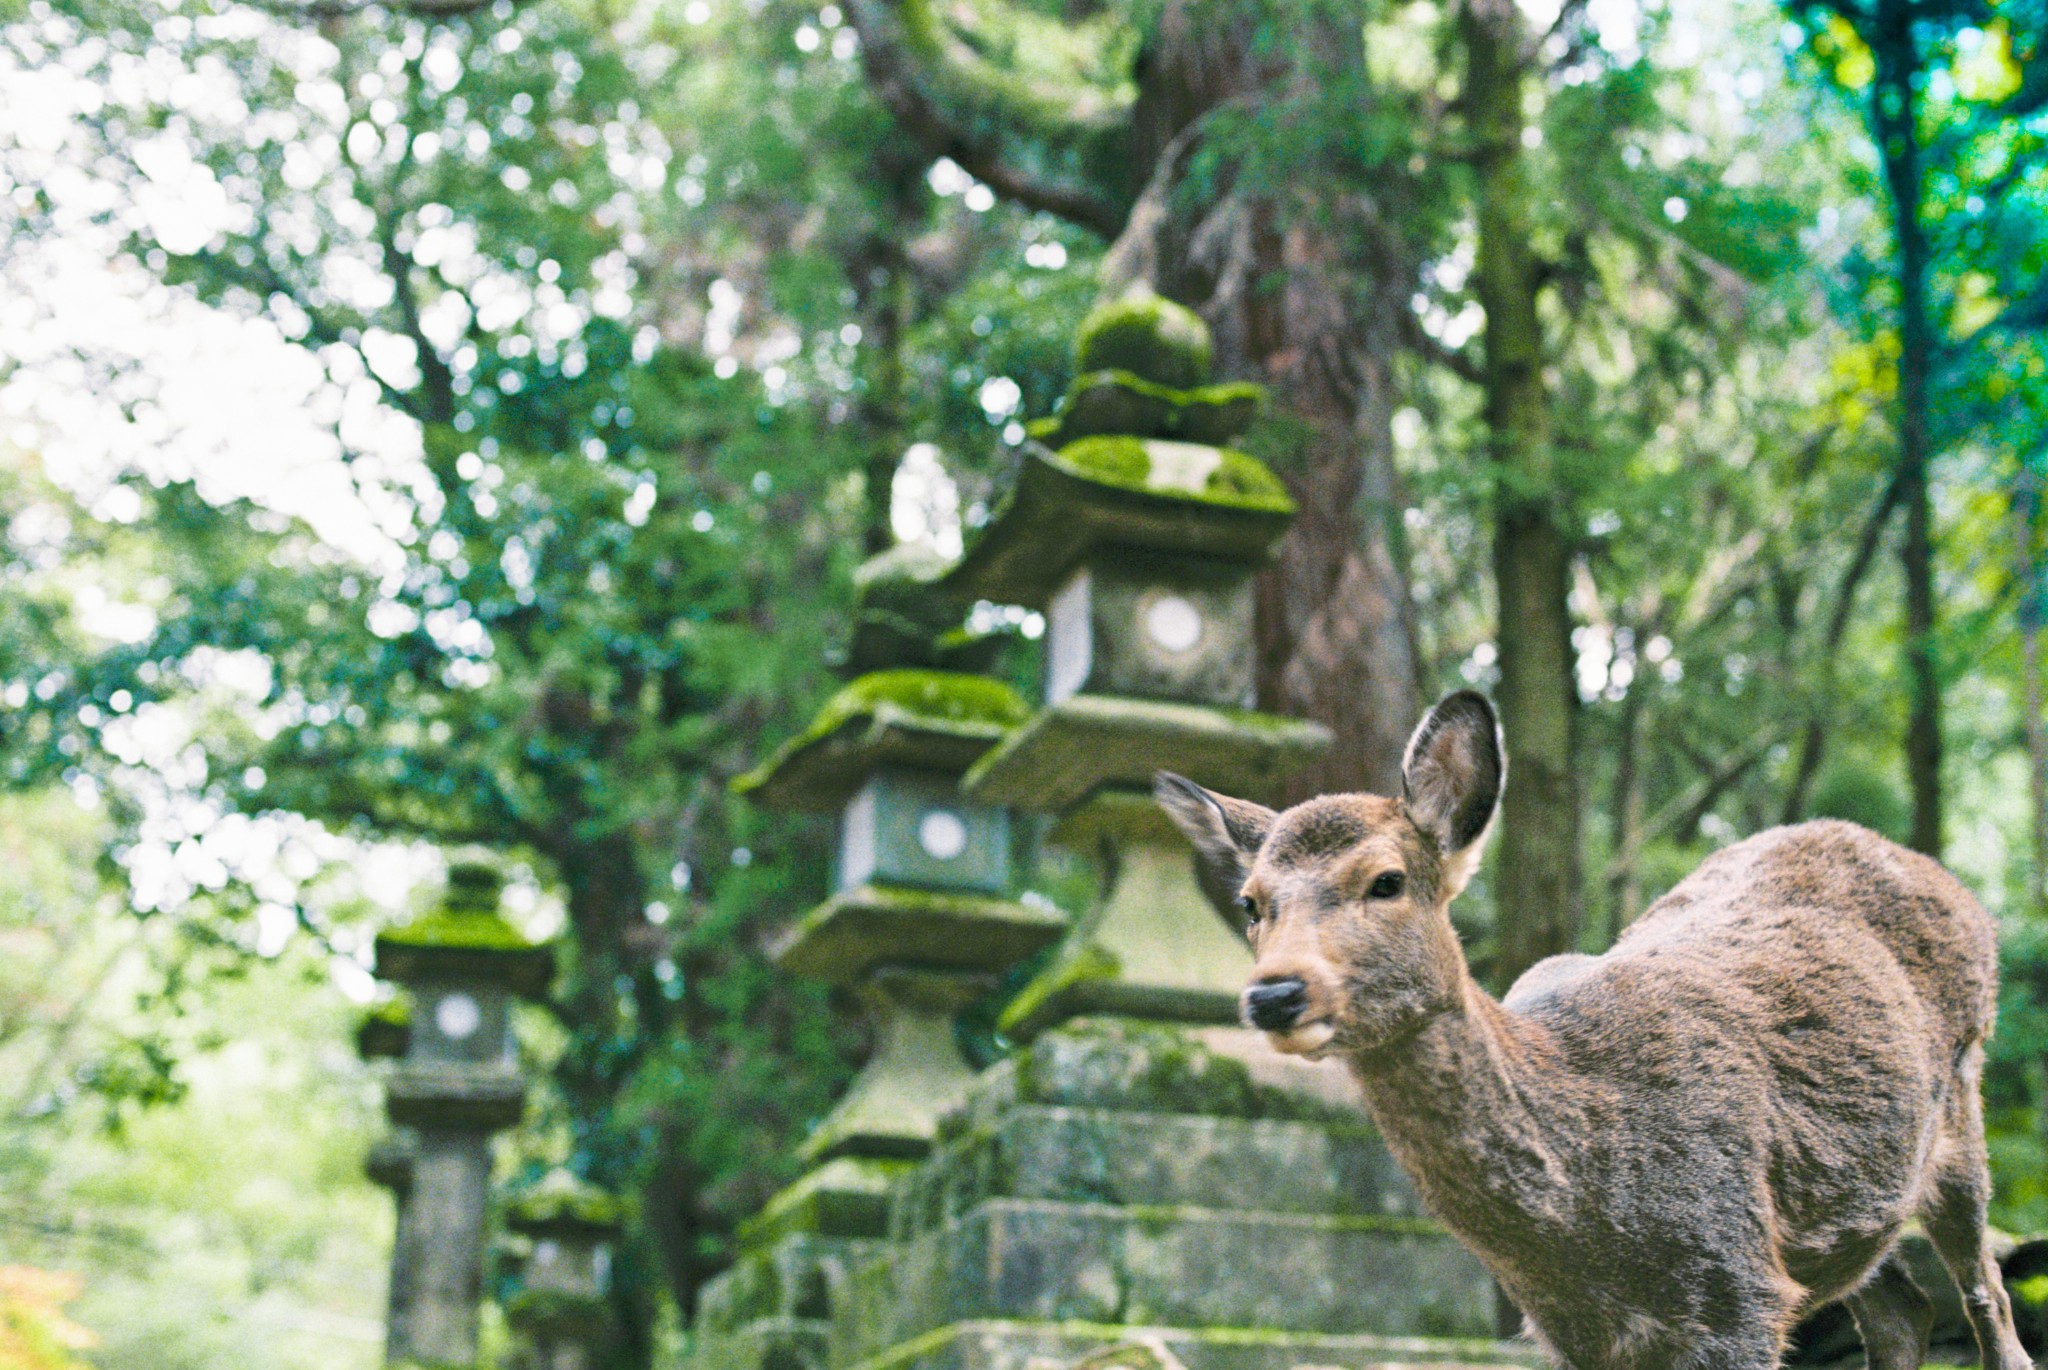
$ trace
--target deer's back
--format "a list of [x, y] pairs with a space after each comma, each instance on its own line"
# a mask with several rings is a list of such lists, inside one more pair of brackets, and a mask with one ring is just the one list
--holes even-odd
[[1935, 1045], [1950, 1062], [1963, 1047], [1988, 1035], [1996, 1007], [1996, 943], [1994, 922], [1967, 889], [1939, 864], [1852, 823], [1824, 820], [1768, 830], [1713, 855], [1651, 907], [1622, 935], [1612, 954], [1618, 959], [1696, 954], [1705, 983], [1801, 1001], [1841, 990], [1836, 971], [1850, 969], [1874, 992], [1903, 991], [1925, 1011]]
[[1767, 831], [1716, 854], [1644, 913], [1608, 954], [1539, 964], [1510, 991], [1504, 1006], [1541, 1027], [1570, 1093], [1580, 1100], [1584, 1163], [1612, 1173], [1604, 1184], [1618, 1210], [1640, 1202], [1670, 1221], [1676, 1209], [1697, 1214], [1697, 1238], [1711, 1245], [1718, 1227], [1756, 1218], [1742, 1192], [1768, 1198], [1777, 1245], [1792, 1277], [1821, 1297], [1853, 1284], [1909, 1215], [1962, 1062], [1990, 1028], [1996, 997], [1995, 932], [1991, 918], [1962, 886], [1934, 862], [1849, 823], [1816, 822]]

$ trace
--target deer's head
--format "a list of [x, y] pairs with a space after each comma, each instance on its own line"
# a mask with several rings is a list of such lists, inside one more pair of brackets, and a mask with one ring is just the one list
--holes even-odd
[[1463, 959], [1446, 910], [1476, 869], [1505, 780], [1505, 757], [1495, 712], [1484, 696], [1468, 691], [1446, 696], [1424, 719], [1407, 745], [1400, 798], [1355, 794], [1318, 797], [1281, 812], [1217, 794], [1167, 772], [1157, 776], [1157, 798], [1196, 847], [1205, 889], [1227, 917], [1241, 919], [1255, 956], [1254, 974], [1240, 1001], [1245, 1022], [1268, 1033], [1279, 1050], [1305, 1055], [1372, 1051], [1402, 1040], [1459, 1000]]

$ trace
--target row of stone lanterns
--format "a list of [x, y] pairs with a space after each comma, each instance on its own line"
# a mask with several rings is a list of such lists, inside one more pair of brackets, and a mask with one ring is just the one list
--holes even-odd
[[[1234, 1021], [1249, 958], [1242, 939], [1208, 909], [1187, 847], [1150, 798], [1157, 769], [1256, 798], [1330, 742], [1322, 727], [1253, 710], [1253, 581], [1295, 514], [1279, 479], [1231, 442], [1256, 416], [1256, 387], [1209, 384], [1209, 337], [1197, 315], [1153, 296], [1133, 296], [1097, 309], [1081, 330], [1077, 377], [1057, 415], [1035, 425], [995, 516], [951, 566], [899, 550], [866, 566], [849, 664], [868, 672], [740, 787], [768, 806], [839, 813], [836, 895], [797, 923], [779, 953], [784, 968], [832, 983], [867, 985], [882, 1022], [879, 1050], [808, 1144], [812, 1160], [866, 1164], [858, 1222], [832, 1244], [785, 1218], [824, 1210], [792, 1193], [769, 1205], [734, 1267], [706, 1288], [692, 1342], [690, 1370], [1002, 1370], [1069, 1359], [1118, 1336], [1110, 1323], [1147, 1323], [1205, 1370], [1301, 1363], [1494, 1362], [1498, 1350], [1475, 1341], [1493, 1328], [1492, 1289], [1479, 1267], [1429, 1221], [1345, 1095], [1342, 1073], [1278, 1057]], [[1004, 687], [954, 676], [976, 648], [955, 626], [977, 602], [1040, 610], [1046, 625], [1038, 703], [976, 708]], [[1003, 831], [1037, 831], [1097, 863], [1096, 897], [1071, 924], [1007, 897], [1019, 881]], [[1014, 1054], [976, 1076], [954, 1050], [953, 1008], [1058, 936], [1057, 946], [996, 1019]]]
[[[486, 865], [463, 863], [450, 866], [445, 894], [430, 912], [378, 935], [374, 950], [374, 972], [400, 992], [368, 1013], [357, 1032], [358, 1048], [367, 1059], [389, 1059], [385, 1104], [394, 1129], [371, 1149], [366, 1165], [372, 1178], [395, 1195], [396, 1223], [389, 1287], [386, 1359], [390, 1365], [474, 1366], [489, 1236], [493, 1134], [519, 1121], [526, 1091], [511, 1030], [513, 1000], [543, 994], [554, 972], [551, 951], [524, 938], [500, 913], [501, 877]], [[518, 1294], [507, 1307], [508, 1320], [520, 1337], [519, 1356], [529, 1370], [589, 1370], [606, 1330], [605, 1290], [618, 1217], [612, 1200], [560, 1172], [511, 1203], [507, 1226], [527, 1241]]]

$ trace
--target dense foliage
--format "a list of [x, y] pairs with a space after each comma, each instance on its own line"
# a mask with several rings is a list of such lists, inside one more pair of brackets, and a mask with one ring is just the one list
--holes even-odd
[[[1174, 4], [500, 0], [480, 8], [277, 0], [0, 0], [0, 589], [0, 948], [0, 1164], [12, 1181], [0, 1233], [120, 1210], [105, 1247], [40, 1237], [34, 1260], [91, 1274], [71, 1314], [101, 1332], [103, 1364], [300, 1364], [291, 1329], [228, 1346], [209, 1320], [264, 1293], [360, 1320], [384, 1209], [354, 1172], [376, 1121], [345, 1027], [372, 935], [425, 898], [448, 851], [487, 852], [514, 873], [514, 921], [563, 945], [560, 993], [521, 1027], [547, 1088], [506, 1162], [529, 1176], [557, 1163], [631, 1194], [637, 1219], [619, 1273], [629, 1364], [656, 1358], [864, 1047], [850, 1007], [768, 968], [763, 946], [824, 887], [822, 825], [764, 814], [727, 788], [832, 697], [856, 563], [901, 538], [953, 553], [996, 502], [1017, 445], [1073, 379], [1072, 337], [1099, 296], [1141, 278], [1205, 314], [1222, 380], [1270, 383], [1277, 400], [1250, 438], [1305, 514], [1260, 607], [1264, 703], [1360, 720], [1327, 783], [1366, 783], [1418, 697], [1466, 680], [1501, 688], [1530, 816], [1460, 911], [1479, 959], [1502, 971], [1569, 944], [1599, 947], [1713, 845], [1778, 821], [1830, 813], [1937, 846], [2006, 922], [2011, 970], [1990, 1091], [2005, 1223], [2047, 1228], [2048, 780], [2040, 639], [2048, 596], [2048, 77], [2038, 5], [1977, 3], [1894, 24], [1902, 2], [1702, 7]], [[118, 1247], [215, 1255], [191, 1308], [130, 1294], [148, 1275]], [[195, 1227], [172, 1216], [201, 1155], [266, 1178]], [[1223, 72], [1186, 35], [1198, 7], [1248, 54]], [[1030, 675], [1023, 633], [1004, 669]]]

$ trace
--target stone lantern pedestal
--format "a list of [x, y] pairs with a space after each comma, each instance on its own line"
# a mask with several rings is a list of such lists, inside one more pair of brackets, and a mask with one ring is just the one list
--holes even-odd
[[528, 1239], [531, 1247], [520, 1269], [519, 1290], [506, 1302], [506, 1319], [519, 1340], [516, 1370], [595, 1370], [613, 1326], [608, 1299], [613, 1251], [622, 1222], [616, 1198], [560, 1169], [509, 1205], [505, 1225]]
[[541, 994], [552, 974], [552, 957], [513, 929], [498, 913], [499, 877], [485, 866], [451, 867], [447, 894], [434, 912], [380, 935], [375, 944], [375, 973], [408, 988], [414, 1006], [405, 1054], [387, 1082], [387, 1110], [394, 1125], [414, 1136], [409, 1186], [394, 1247], [388, 1359], [460, 1366], [475, 1362], [491, 1166], [489, 1136], [519, 1119], [525, 1092], [510, 1033], [511, 998]]

